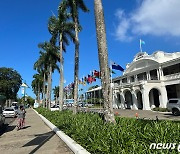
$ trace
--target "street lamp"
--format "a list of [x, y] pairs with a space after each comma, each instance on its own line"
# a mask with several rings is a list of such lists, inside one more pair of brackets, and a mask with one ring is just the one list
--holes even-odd
[[26, 88], [28, 88], [27, 84], [26, 83], [22, 83], [21, 87], [22, 89], [22, 94], [24, 97], [24, 102], [25, 104], [25, 100]]

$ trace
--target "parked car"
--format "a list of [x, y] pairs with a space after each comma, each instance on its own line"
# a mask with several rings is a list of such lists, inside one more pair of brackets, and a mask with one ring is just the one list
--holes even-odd
[[79, 102], [78, 105], [80, 107], [84, 107], [86, 103], [84, 102]]
[[16, 117], [17, 113], [17, 112], [14, 108], [10, 107], [9, 108], [5, 108], [3, 111], [3, 116], [6, 117]]
[[94, 106], [94, 104], [85, 104], [85, 107], [90, 107]]
[[64, 101], [64, 105], [66, 105], [68, 107], [72, 107], [74, 103], [74, 99], [65, 99]]
[[50, 108], [51, 111], [55, 111], [59, 110], [59, 107], [55, 105]]
[[168, 100], [167, 106], [168, 110], [169, 110], [174, 114], [172, 115], [178, 116], [176, 115], [180, 115], [180, 98], [172, 98]]

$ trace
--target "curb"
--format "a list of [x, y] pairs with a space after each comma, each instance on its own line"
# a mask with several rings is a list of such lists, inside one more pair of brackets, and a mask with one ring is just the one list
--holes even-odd
[[33, 109], [40, 117], [45, 123], [49, 128], [50, 126], [50, 130], [51, 128], [59, 137], [60, 138], [64, 141], [71, 150], [76, 154], [90, 154], [89, 152], [76, 142], [71, 138], [65, 134], [65, 133], [61, 131], [53, 124], [43, 116], [37, 112], [37, 111]]
[[152, 109], [152, 112], [161, 113], [167, 114], [170, 113], [171, 114], [173, 112], [166, 112], [154, 111]]

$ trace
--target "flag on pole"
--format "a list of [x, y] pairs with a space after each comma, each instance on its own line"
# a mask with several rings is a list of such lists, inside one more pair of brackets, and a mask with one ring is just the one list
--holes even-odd
[[141, 45], [144, 44], [145, 46], [145, 41], [144, 41], [140, 39], [140, 43]]
[[94, 71], [94, 75], [92, 75], [96, 78], [100, 78], [100, 72], [95, 70]]
[[110, 73], [115, 74], [116, 74], [110, 67], [109, 69]]
[[114, 62], [111, 61], [111, 68], [117, 70], [124, 71], [124, 69], [119, 65]]
[[140, 51], [142, 52], [142, 46], [141, 45], [144, 44], [145, 46], [145, 41], [144, 41], [140, 39]]

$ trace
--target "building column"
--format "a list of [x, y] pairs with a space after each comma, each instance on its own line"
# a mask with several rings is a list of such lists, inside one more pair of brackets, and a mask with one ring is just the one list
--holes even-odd
[[149, 95], [147, 89], [144, 87], [142, 90], [142, 96], [143, 106], [143, 110], [151, 110], [150, 107], [149, 99]]
[[161, 86], [161, 94], [159, 99], [160, 101], [160, 107], [162, 108], [166, 108], [167, 107], [167, 103], [168, 101], [166, 87], [165, 86]]
[[134, 75], [135, 82], [137, 82], [138, 81], [137, 76], [138, 75]]
[[120, 93], [120, 98], [121, 102], [120, 107], [121, 109], [125, 109], [126, 108], [125, 105], [125, 99], [124, 94], [121, 90]]
[[147, 80], [151, 80], [150, 74], [149, 70], [147, 73], [146, 71], [147, 76]]
[[162, 67], [159, 67], [160, 80], [163, 80], [163, 76], [164, 78]]
[[157, 68], [157, 77], [159, 81], [160, 79], [159, 68], [158, 70]]
[[112, 95], [113, 99], [113, 103], [111, 104], [113, 104], [113, 108], [116, 109], [118, 108], [117, 103], [117, 94], [115, 90], [113, 90], [113, 97]]
[[134, 110], [138, 110], [137, 96], [134, 90], [131, 91], [133, 103], [132, 109]]

